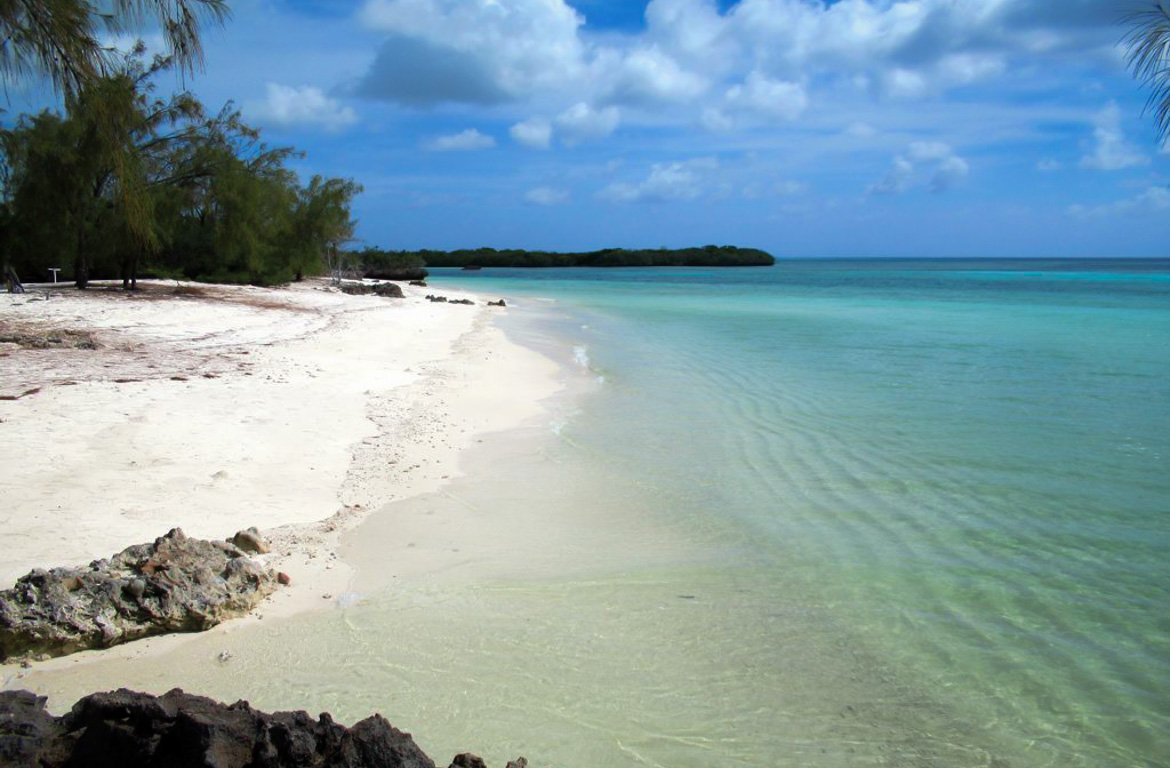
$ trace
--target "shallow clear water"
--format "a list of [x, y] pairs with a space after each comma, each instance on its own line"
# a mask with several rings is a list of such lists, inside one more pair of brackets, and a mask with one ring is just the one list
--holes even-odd
[[[696, 580], [718, 592], [728, 578], [747, 596], [717, 653], [753, 669], [739, 694], [754, 701], [758, 685], [812, 685], [833, 677], [834, 654], [821, 654], [804, 669], [778, 673], [774, 654], [824, 633], [835, 633], [867, 670], [884, 668], [891, 687], [856, 692], [921, 703], [920, 711], [904, 718], [907, 731], [939, 734], [954, 765], [974, 764], [968, 749], [1024, 765], [1156, 765], [1170, 760], [1170, 532], [1170, 267], [1166, 262], [809, 262], [758, 270], [489, 272], [438, 277], [520, 301], [552, 297], [578, 327], [560, 332], [583, 350], [606, 383], [565, 430], [587, 460], [635, 481], [653, 500], [641, 514], [735, 552]], [[813, 613], [781, 630], [748, 625], [745, 616]], [[797, 700], [791, 721], [772, 728], [807, 728]], [[912, 755], [937, 747], [908, 740], [902, 746]], [[880, 738], [899, 744], [896, 718]]]
[[[502, 318], [511, 335], [565, 362], [576, 391], [528, 429], [485, 438], [485, 450], [469, 456], [465, 474], [437, 494], [390, 506], [351, 534], [365, 546], [402, 537], [414, 516], [434, 516], [459, 554], [449, 571], [417, 580], [367, 580], [361, 597], [342, 610], [275, 623], [224, 641], [234, 653], [230, 681], [210, 681], [204, 693], [229, 697], [241, 687], [258, 707], [328, 710], [345, 723], [379, 710], [440, 759], [470, 748], [498, 765], [520, 753], [542, 766], [1165, 766], [1170, 761], [1170, 262], [839, 262], [807, 261], [749, 270], [486, 271], [435, 275], [431, 285], [456, 284], [503, 297], [521, 309]], [[493, 515], [503, 508], [514, 530], [490, 531]], [[393, 570], [374, 551], [358, 568]], [[474, 517], [476, 534], [457, 534]]]

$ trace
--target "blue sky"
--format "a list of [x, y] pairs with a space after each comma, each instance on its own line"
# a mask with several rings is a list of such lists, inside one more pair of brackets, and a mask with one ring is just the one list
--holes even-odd
[[1144, 106], [1146, 95], [1126, 72], [1120, 45], [1127, 0], [738, 0], [352, 0], [232, 0], [233, 19], [222, 29], [208, 30], [206, 70], [187, 83], [212, 110], [233, 99], [271, 144], [294, 146], [308, 153], [297, 171], [353, 178], [366, 188], [354, 207], [362, 241], [386, 248], [522, 247], [558, 250], [732, 244], [764, 248], [778, 256], [1170, 256], [1170, 155], [1159, 146]]

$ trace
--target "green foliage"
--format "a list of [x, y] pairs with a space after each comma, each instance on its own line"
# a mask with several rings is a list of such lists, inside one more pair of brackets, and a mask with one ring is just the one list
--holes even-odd
[[756, 249], [708, 245], [709, 246], [679, 249], [606, 249], [588, 252], [567, 253], [521, 250], [499, 250], [488, 248], [444, 252], [426, 250], [401, 253], [422, 259], [430, 267], [567, 267], [702, 267], [771, 266], [775, 260], [769, 253]]
[[199, 25], [202, 20], [220, 24], [229, 16], [225, 0], [115, 0], [111, 3], [92, 0], [0, 0], [0, 76], [6, 85], [23, 76], [44, 77], [65, 94], [75, 94], [118, 67], [111, 50], [102, 40], [104, 36], [124, 33], [147, 19], [153, 19], [161, 30], [170, 53], [177, 65], [190, 73], [202, 63], [202, 49]]
[[365, 277], [381, 279], [421, 279], [426, 277], [425, 260], [419, 252], [389, 251], [373, 247], [367, 248], [347, 254], [346, 262], [349, 270]]
[[140, 269], [200, 280], [276, 284], [323, 271], [325, 258], [353, 234], [349, 205], [361, 188], [350, 180], [315, 177], [303, 188], [285, 162], [298, 154], [290, 148], [270, 148], [261, 142], [258, 132], [244, 124], [230, 104], [210, 119], [190, 93], [161, 98], [153, 96], [150, 76], [171, 63], [159, 57], [147, 68], [138, 56], [129, 58], [118, 73], [94, 80], [66, 100], [65, 116], [47, 112], [20, 120], [14, 129], [0, 131], [4, 181], [0, 201], [0, 248], [26, 279], [45, 279], [48, 267], [60, 267], [83, 288], [90, 278], [122, 277], [125, 287], [132, 287]]

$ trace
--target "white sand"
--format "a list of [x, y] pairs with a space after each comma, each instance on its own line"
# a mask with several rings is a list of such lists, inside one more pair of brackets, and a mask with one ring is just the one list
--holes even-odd
[[[175, 296], [172, 284], [151, 284], [138, 296], [115, 291], [62, 292], [49, 298], [0, 295], [0, 331], [92, 330], [100, 349], [33, 350], [0, 343], [0, 398], [0, 423], [0, 531], [0, 584], [6, 586], [32, 568], [86, 563], [180, 527], [190, 536], [224, 539], [243, 527], [257, 526], [275, 543], [268, 563], [293, 579], [259, 610], [271, 617], [331, 604], [321, 597], [345, 593], [354, 574], [336, 555], [340, 535], [388, 502], [435, 490], [458, 472], [458, 455], [484, 433], [514, 427], [539, 413], [540, 402], [560, 387], [555, 363], [507, 340], [491, 319], [507, 309], [487, 307], [479, 296], [474, 307], [428, 302], [421, 295], [436, 289], [408, 288], [406, 300], [342, 295], [316, 283], [278, 290], [209, 287], [201, 297]], [[167, 643], [152, 639], [131, 652], [116, 649], [70, 657], [70, 669], [86, 659], [114, 655], [128, 659]], [[0, 666], [4, 687], [22, 687], [23, 672]], [[47, 674], [67, 660], [35, 663]]]

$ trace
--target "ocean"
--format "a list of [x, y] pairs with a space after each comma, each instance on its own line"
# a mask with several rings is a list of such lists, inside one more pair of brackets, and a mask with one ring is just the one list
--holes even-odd
[[438, 756], [478, 747], [493, 765], [523, 753], [538, 766], [1084, 766], [1170, 766], [1170, 261], [792, 260], [771, 268], [434, 271], [430, 287], [456, 286], [507, 299], [506, 332], [564, 363], [570, 387], [539, 422], [469, 457], [465, 474], [440, 493], [378, 513], [355, 533], [367, 541], [394, 535], [396, 514], [491, 515], [494, 509], [525, 510], [542, 539], [526, 539], [497, 561], [469, 554], [466, 569], [426, 583], [370, 590], [345, 609], [305, 620], [304, 640], [273, 639], [272, 657], [289, 660], [271, 685], [309, 691], [342, 722], [380, 710]]

